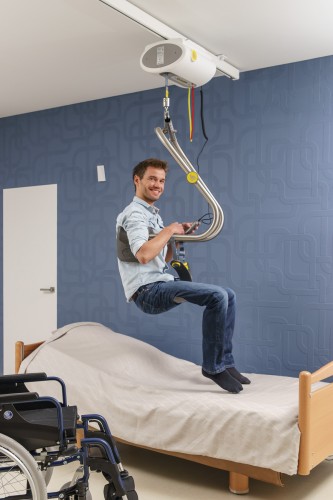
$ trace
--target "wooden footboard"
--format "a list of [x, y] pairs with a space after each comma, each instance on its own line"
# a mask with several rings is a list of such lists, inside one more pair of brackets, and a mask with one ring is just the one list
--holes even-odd
[[333, 454], [333, 383], [327, 385], [314, 391], [312, 385], [333, 375], [333, 362], [330, 362], [312, 374], [306, 371], [300, 372], [299, 383], [299, 426], [301, 433], [301, 440], [299, 456], [298, 473], [301, 475], [308, 475], [313, 468], [321, 462], [328, 456]]
[[[310, 473], [311, 469], [321, 462], [328, 456], [333, 454], [333, 382], [312, 392], [312, 385], [333, 375], [333, 361], [312, 374], [305, 371], [300, 373], [299, 380], [299, 426], [301, 435], [298, 470], [299, 475], [306, 475]], [[249, 492], [249, 477], [276, 485], [283, 486], [280, 473], [272, 470], [208, 457], [179, 453], [139, 446], [146, 449], [192, 461], [223, 470], [229, 471], [229, 489], [234, 493], [242, 494]], [[20, 341], [16, 343], [15, 358], [16, 372], [18, 372], [22, 361], [38, 347], [43, 343], [26, 344]], [[118, 439], [118, 441], [134, 446], [138, 445]]]

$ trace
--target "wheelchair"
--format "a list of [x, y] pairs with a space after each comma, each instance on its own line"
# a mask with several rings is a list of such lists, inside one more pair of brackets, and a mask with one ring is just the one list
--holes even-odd
[[[123, 468], [115, 441], [105, 420], [101, 415], [91, 414], [78, 416], [76, 406], [68, 406], [67, 401], [66, 388], [63, 380], [57, 377], [49, 377], [44, 373], [32, 373], [30, 374], [8, 375], [0, 376], [0, 499], [14, 500], [45, 500], [51, 498], [63, 500], [91, 500], [92, 496], [89, 490], [89, 478], [91, 470], [102, 473], [106, 481], [103, 492], [105, 500], [138, 500], [133, 477]], [[54, 467], [63, 466], [77, 461], [78, 466], [71, 480], [60, 487], [58, 491], [46, 492]], [[30, 382], [46, 382], [53, 381], [60, 385], [62, 401], [49, 397], [39, 396], [38, 392], [30, 392], [26, 385]], [[78, 441], [77, 435], [82, 436]]]

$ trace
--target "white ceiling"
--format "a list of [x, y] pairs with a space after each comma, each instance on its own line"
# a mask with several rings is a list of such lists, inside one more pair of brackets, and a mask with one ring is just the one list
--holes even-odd
[[[140, 56], [147, 44], [157, 41], [159, 37], [98, 0], [0, 0], [0, 117], [13, 115], [159, 87], [165, 84], [160, 77], [146, 73], [139, 66]], [[333, 55], [333, 0], [132, 0], [130, 2], [216, 55], [226, 55], [227, 61], [242, 71], [246, 71], [324, 56]]]

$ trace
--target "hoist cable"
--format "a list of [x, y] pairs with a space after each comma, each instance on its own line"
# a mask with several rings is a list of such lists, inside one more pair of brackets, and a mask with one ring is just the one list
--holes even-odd
[[200, 169], [199, 163], [199, 159], [207, 143], [208, 139], [208, 138], [205, 127], [204, 116], [204, 107], [203, 90], [201, 86], [200, 91], [200, 110], [201, 126], [203, 135], [205, 139], [205, 140], [200, 151], [197, 156], [196, 164], [198, 168], [198, 173]]

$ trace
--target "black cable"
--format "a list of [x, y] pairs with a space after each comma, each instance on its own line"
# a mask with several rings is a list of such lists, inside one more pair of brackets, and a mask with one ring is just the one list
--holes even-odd
[[200, 90], [200, 94], [201, 112], [200, 110], [201, 120], [202, 130], [204, 137], [206, 139], [206, 143], [208, 141], [208, 137], [206, 133], [204, 119], [203, 109], [204, 105], [203, 96], [203, 90], [201, 86]]
[[205, 139], [205, 141], [197, 157], [196, 163], [198, 168], [198, 173], [200, 168], [199, 163], [199, 159], [207, 143], [208, 139], [208, 138], [205, 127], [204, 116], [204, 109], [203, 90], [201, 86], [200, 91], [200, 108], [201, 126], [203, 135]]
[[198, 219], [198, 222], [205, 224], [210, 224], [213, 220], [213, 214], [210, 212], [208, 212], [202, 216]]

